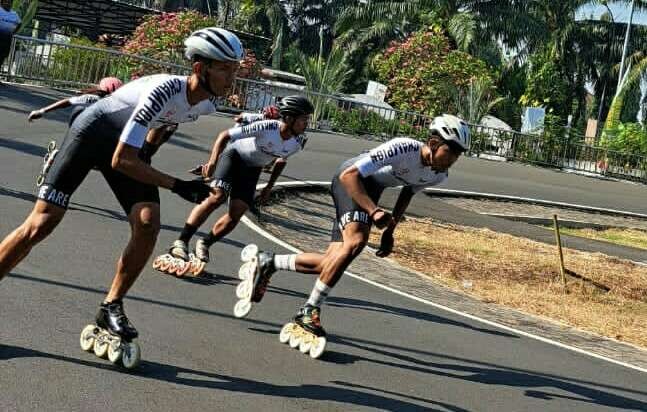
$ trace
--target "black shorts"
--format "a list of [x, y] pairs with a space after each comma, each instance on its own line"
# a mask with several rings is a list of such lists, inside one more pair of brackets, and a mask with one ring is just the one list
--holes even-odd
[[86, 109], [80, 113], [71, 126], [38, 192], [38, 198], [51, 204], [67, 209], [71, 196], [81, 184], [91, 169], [96, 167], [103, 175], [126, 214], [130, 213], [133, 205], [143, 202], [160, 204], [158, 187], [142, 183], [112, 169], [111, 162], [114, 151], [117, 145], [121, 129], [115, 124], [102, 121], [102, 117], [91, 110]]
[[86, 108], [86, 106], [81, 105], [73, 108], [68, 121], [68, 126], [71, 126], [74, 121]]
[[249, 206], [253, 204], [254, 197], [259, 178], [263, 167], [246, 165], [236, 150], [230, 146], [227, 146], [219, 158], [214, 175], [214, 179], [210, 184], [212, 188], [220, 188], [232, 199], [236, 199], [241, 200]]
[[[336, 211], [336, 216], [332, 226], [331, 237], [331, 242], [339, 242], [343, 240], [342, 231], [348, 223], [357, 222], [365, 224], [371, 227], [372, 221], [368, 212], [360, 207], [351, 197], [341, 183], [339, 179], [341, 172], [352, 165], [356, 159], [354, 158], [343, 163], [333, 178], [331, 186], [331, 191]], [[384, 189], [382, 186], [375, 182], [371, 177], [361, 179], [363, 185], [372, 201], [377, 204]]]

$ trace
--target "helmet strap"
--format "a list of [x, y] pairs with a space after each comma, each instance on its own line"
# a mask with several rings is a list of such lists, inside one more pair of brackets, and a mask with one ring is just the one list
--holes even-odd
[[[217, 96], [217, 95], [213, 90], [210, 85], [210, 74], [209, 74], [207, 69], [205, 68], [204, 72], [206, 73], [202, 75], [202, 73], [197, 76], [198, 80], [198, 85], [206, 91], [213, 96]], [[204, 63], [206, 67], [209, 64], [205, 63]]]

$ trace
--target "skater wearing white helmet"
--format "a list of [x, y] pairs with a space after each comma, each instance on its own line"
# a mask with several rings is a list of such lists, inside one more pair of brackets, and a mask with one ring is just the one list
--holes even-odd
[[0, 243], [0, 279], [8, 274], [35, 246], [52, 232], [64, 217], [71, 197], [94, 166], [101, 172], [127, 215], [131, 229], [131, 237], [119, 260], [112, 285], [97, 314], [96, 323], [85, 328], [81, 336], [81, 347], [87, 350], [93, 349], [98, 356], [107, 354], [112, 362], [120, 361], [127, 367], [135, 367], [139, 360], [139, 346], [133, 341], [139, 334], [125, 315], [122, 300], [141, 272], [154, 248], [160, 226], [159, 187], [168, 189], [190, 202], [199, 203], [209, 196], [213, 189], [201, 181], [186, 181], [175, 178], [150, 166], [150, 152], [141, 151], [149, 129], [186, 122], [194, 121], [201, 115], [215, 112], [216, 97], [225, 96], [233, 81], [243, 56], [243, 46], [232, 32], [213, 27], [196, 31], [185, 40], [186, 56], [191, 60], [192, 74], [188, 76], [162, 74], [142, 77], [125, 85], [86, 109], [73, 121], [56, 157], [38, 193], [36, 204], [26, 220]]
[[[448, 178], [448, 170], [469, 146], [470, 142], [469, 126], [462, 120], [452, 115], [443, 115], [434, 119], [430, 127], [430, 135], [426, 143], [408, 138], [396, 138], [343, 163], [332, 180], [331, 190], [336, 210], [336, 218], [333, 224], [331, 243], [324, 254], [308, 253], [285, 255], [275, 255], [270, 252], [259, 252], [255, 245], [246, 246], [241, 255], [244, 262], [239, 274], [244, 279], [235, 291], [240, 299], [234, 308], [234, 314], [238, 317], [247, 316], [253, 303], [260, 302], [265, 292], [271, 276], [277, 270], [286, 270], [319, 275], [311, 294], [294, 319], [282, 329], [280, 339], [314, 357], [320, 356], [324, 351], [326, 342], [325, 333], [320, 320], [320, 309], [326, 298], [351, 262], [356, 258], [366, 245], [372, 224], [383, 230], [377, 256], [386, 257], [391, 253], [394, 243], [393, 233], [415, 193], [429, 186], [439, 185]], [[378, 202], [384, 188], [402, 186], [402, 188], [392, 214], [379, 207]]]

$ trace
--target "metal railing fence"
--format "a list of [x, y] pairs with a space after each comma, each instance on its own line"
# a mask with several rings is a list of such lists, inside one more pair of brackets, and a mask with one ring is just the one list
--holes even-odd
[[[72, 90], [77, 90], [95, 85], [101, 78], [109, 75], [118, 77], [126, 81], [138, 76], [156, 73], [189, 74], [191, 69], [187, 66], [127, 54], [114, 50], [61, 43], [21, 36], [14, 36], [9, 57], [6, 63], [0, 70], [0, 75], [12, 81]], [[311, 123], [313, 129], [353, 135], [381, 141], [397, 136], [408, 136], [420, 139], [426, 138], [428, 127], [432, 120], [430, 116], [420, 113], [404, 111], [364, 103], [341, 96], [323, 94], [300, 87], [273, 82], [238, 78], [225, 104], [226, 109], [254, 111], [266, 106], [289, 94], [303, 94], [308, 96], [315, 106], [316, 110]], [[639, 181], [647, 183], [647, 160], [645, 156], [628, 154], [588, 145], [566, 128], [556, 130], [552, 128], [539, 135], [529, 134], [477, 125], [471, 125], [472, 141], [470, 154], [480, 156], [485, 155], [550, 167], [570, 169], [583, 172]]]

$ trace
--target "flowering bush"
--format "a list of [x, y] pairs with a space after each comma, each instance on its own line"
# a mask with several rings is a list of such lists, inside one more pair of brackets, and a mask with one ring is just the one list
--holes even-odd
[[[188, 65], [184, 55], [184, 39], [193, 32], [201, 28], [218, 25], [216, 20], [192, 10], [188, 10], [175, 13], [163, 13], [159, 15], [149, 15], [145, 17], [143, 22], [137, 27], [122, 49], [125, 53], [143, 56], [153, 59], [183, 65]], [[238, 76], [248, 78], [259, 78], [261, 67], [254, 53], [246, 50], [246, 57], [242, 63]], [[159, 67], [147, 63], [135, 62], [131, 72], [132, 78], [161, 71]]]
[[467, 85], [471, 79], [484, 78], [491, 80], [490, 74], [484, 62], [466, 53], [451, 49], [449, 40], [440, 27], [432, 26], [424, 30], [413, 34], [403, 42], [394, 42], [383, 53], [376, 56], [373, 62], [380, 81], [388, 85], [387, 101], [398, 109], [419, 112], [431, 115], [454, 111], [452, 93], [455, 88]]

